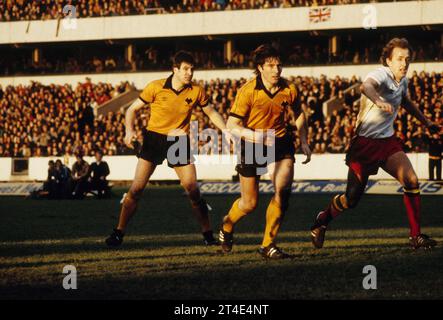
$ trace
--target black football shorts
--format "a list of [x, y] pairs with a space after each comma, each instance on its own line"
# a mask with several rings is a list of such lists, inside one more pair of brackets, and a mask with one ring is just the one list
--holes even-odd
[[136, 157], [138, 157], [158, 165], [162, 164], [165, 159], [167, 159], [169, 167], [178, 167], [187, 165], [193, 162], [193, 158], [190, 152], [190, 140], [188, 135], [184, 136], [170, 136], [173, 137], [172, 141], [168, 141], [168, 136], [153, 131], [143, 130], [143, 143]]

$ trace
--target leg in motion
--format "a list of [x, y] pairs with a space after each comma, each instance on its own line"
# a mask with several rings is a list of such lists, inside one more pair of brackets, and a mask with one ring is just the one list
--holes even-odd
[[194, 215], [200, 226], [203, 237], [204, 244], [209, 245], [217, 245], [218, 243], [214, 237], [209, 218], [209, 209], [206, 201], [202, 198], [197, 182], [195, 164], [189, 164], [184, 166], [178, 166], [174, 167], [176, 173], [180, 180], [182, 186], [186, 192], [190, 201], [192, 207], [192, 211]]
[[324, 243], [326, 230], [329, 223], [347, 209], [356, 207], [364, 192], [368, 179], [368, 175], [358, 175], [349, 167], [347, 182], [347, 186], [345, 194], [336, 195], [326, 209], [326, 210], [320, 212], [317, 216], [314, 224], [311, 228], [311, 241], [316, 248], [322, 248]]
[[289, 202], [294, 172], [294, 159], [284, 159], [275, 163], [275, 168], [271, 176], [275, 190], [275, 194], [270, 202], [266, 212], [266, 224], [263, 241], [259, 253], [266, 259], [280, 259], [288, 258], [292, 257], [276, 246], [276, 238], [283, 221], [286, 212], [289, 206]]
[[410, 227], [410, 245], [415, 249], [422, 247], [426, 248], [430, 248], [436, 245], [436, 241], [432, 239], [428, 236], [421, 233], [420, 223], [421, 205], [421, 199], [418, 179], [410, 161], [403, 151], [399, 151], [388, 158], [383, 168], [386, 172], [398, 180], [404, 189], [404, 193], [403, 198]]
[[237, 223], [248, 214], [256, 209], [258, 198], [258, 185], [259, 177], [246, 177], [240, 174], [241, 197], [234, 202], [228, 214], [223, 219], [222, 225], [219, 234], [219, 239], [223, 252], [229, 252], [232, 250], [233, 242], [233, 233], [236, 222]]
[[118, 246], [122, 243], [124, 234], [128, 223], [135, 213], [136, 212], [137, 204], [150, 177], [155, 169], [156, 165], [149, 161], [139, 158], [136, 169], [135, 177], [127, 194], [123, 198], [121, 203], [122, 203], [118, 224], [111, 234], [106, 240], [106, 244], [113, 247]]

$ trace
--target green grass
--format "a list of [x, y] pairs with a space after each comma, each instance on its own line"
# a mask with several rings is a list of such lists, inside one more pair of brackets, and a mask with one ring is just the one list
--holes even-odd
[[[117, 222], [119, 207], [119, 196], [109, 200], [59, 201], [29, 200], [13, 197], [0, 197], [0, 299], [234, 299], [443, 299], [443, 279], [441, 269], [442, 245], [431, 251], [413, 251], [407, 247], [408, 226], [401, 196], [365, 196], [357, 209], [345, 213], [331, 225], [324, 248], [314, 251], [309, 240], [309, 228], [316, 212], [326, 206], [331, 196], [325, 195], [293, 195], [279, 238], [279, 245], [287, 251], [295, 255], [295, 259], [288, 261], [262, 261], [257, 253], [265, 223], [264, 214], [270, 195], [262, 196], [257, 210], [240, 222], [236, 230], [236, 243], [232, 254], [224, 255], [218, 253], [218, 248], [202, 246], [198, 228], [192, 216], [189, 204], [179, 187], [154, 187], [146, 190], [137, 214], [131, 222], [123, 246], [114, 250], [106, 248], [103, 241]], [[422, 197], [422, 230], [443, 243], [443, 198], [438, 196]], [[206, 196], [213, 209], [211, 216], [215, 231], [236, 196]], [[63, 267], [68, 264], [76, 266], [78, 274], [78, 290], [63, 290]], [[363, 290], [363, 266], [370, 265], [377, 267], [377, 290]], [[126, 190], [120, 189], [115, 192], [120, 196]]]

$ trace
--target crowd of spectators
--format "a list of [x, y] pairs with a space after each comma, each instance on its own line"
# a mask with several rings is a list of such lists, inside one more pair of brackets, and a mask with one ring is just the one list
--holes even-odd
[[[104, 55], [92, 55], [88, 57], [81, 58], [77, 56], [43, 57], [39, 63], [33, 63], [31, 54], [27, 55], [9, 56], [0, 57], [0, 75], [47, 74], [67, 74], [90, 73], [128, 72], [145, 71], [150, 71], [169, 70], [172, 62], [167, 58], [160, 58], [173, 56], [173, 50], [164, 54], [159, 57], [156, 50], [150, 49], [140, 54], [136, 54], [133, 61], [126, 60], [122, 54], [109, 52]], [[231, 62], [223, 61], [223, 51], [212, 52], [196, 51], [191, 52], [195, 58], [197, 68], [202, 69], [245, 67], [244, 59], [244, 55], [241, 55], [241, 60], [239, 60], [240, 53], [236, 52]]]
[[[27, 86], [9, 86], [5, 88], [0, 87], [0, 157], [58, 156], [71, 155], [80, 148], [87, 155], [92, 156], [95, 150], [102, 150], [105, 155], [122, 155], [133, 154], [133, 151], [125, 146], [123, 140], [125, 134], [124, 115], [121, 111], [95, 117], [93, 111], [95, 107], [132, 88], [127, 82], [114, 87], [104, 83], [93, 84], [88, 78], [85, 83], [79, 83], [74, 89], [69, 85], [44, 85], [34, 82]], [[354, 131], [359, 108], [358, 101], [359, 96], [354, 89], [344, 94], [345, 90], [359, 81], [356, 77], [346, 79], [338, 77], [329, 80], [324, 76], [317, 78], [299, 76], [288, 79], [296, 85], [300, 93], [302, 110], [308, 115], [308, 141], [314, 153], [344, 153]], [[442, 123], [441, 115], [443, 96], [443, 73], [421, 74], [414, 73], [409, 82], [409, 89], [413, 100], [418, 103], [422, 111], [434, 121]], [[205, 83], [200, 81], [205, 87], [214, 107], [227, 119], [229, 110], [234, 100], [237, 91], [247, 80], [216, 79]], [[426, 133], [420, 123], [401, 108], [395, 124], [397, 135], [404, 141], [406, 152], [418, 152], [426, 150]], [[324, 117], [322, 110], [323, 103], [333, 97], [340, 98], [343, 103], [343, 109], [334, 111], [330, 116]], [[196, 109], [191, 120], [197, 121], [200, 132], [207, 128], [215, 128], [201, 110]], [[136, 126], [140, 138], [149, 118], [149, 108], [138, 116]], [[206, 153], [207, 149], [201, 149], [199, 153]], [[232, 149], [220, 151], [227, 154]], [[200, 141], [201, 148], [206, 143]], [[297, 138], [297, 147], [300, 142]]]
[[44, 20], [62, 18], [67, 14], [62, 12], [65, 5], [71, 5], [76, 7], [76, 16], [80, 18], [91, 17], [119, 16], [134, 15], [157, 14], [200, 12], [228, 10], [262, 9], [275, 8], [284, 8], [312, 6], [350, 4], [359, 3], [376, 2], [373, 0], [109, 0], [41, 0], [37, 1], [23, 0], [5, 0], [0, 3], [0, 21], [35, 20]]
[[126, 91], [130, 90], [130, 84], [126, 82], [114, 87], [110, 84], [100, 83], [94, 84], [88, 79], [83, 83], [79, 83], [74, 89], [69, 85], [58, 85], [52, 84], [47, 86], [34, 82], [27, 86], [9, 86], [5, 88], [0, 87], [0, 156], [24, 157], [37, 156], [54, 156], [71, 155], [79, 148], [84, 149], [87, 155], [91, 155], [96, 148], [106, 150], [106, 154], [111, 155], [126, 153], [116, 147], [123, 145], [123, 114], [106, 117], [94, 117], [94, 111], [95, 107]]
[[121, 56], [113, 55], [107, 55], [102, 57], [94, 56], [86, 59], [82, 59], [78, 57], [72, 56], [60, 58], [42, 58], [40, 62], [38, 63], [33, 62], [31, 56], [22, 56], [24, 55], [13, 58], [5, 57], [4, 58], [0, 57], [0, 74], [7, 75], [40, 74], [67, 74], [90, 73], [99, 73], [119, 71], [132, 71], [133, 69], [130, 63], [124, 60]]

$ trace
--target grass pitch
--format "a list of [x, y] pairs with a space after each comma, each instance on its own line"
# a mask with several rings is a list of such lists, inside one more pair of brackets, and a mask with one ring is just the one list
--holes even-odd
[[[117, 189], [115, 198], [104, 200], [87, 199], [83, 201], [26, 200], [15, 197], [0, 197], [0, 299], [239, 299], [443, 299], [442, 261], [443, 257], [443, 196], [422, 196], [422, 232], [432, 235], [440, 244], [431, 251], [412, 251], [407, 245], [408, 225], [402, 197], [366, 195], [356, 209], [345, 213], [331, 224], [326, 236], [325, 248], [319, 250], [313, 249], [309, 237], [309, 229], [316, 213], [327, 205], [331, 195], [293, 195], [278, 239], [279, 246], [296, 256], [294, 260], [276, 261], [262, 261], [257, 252], [265, 225], [265, 211], [271, 196], [262, 194], [257, 210], [240, 222], [236, 229], [233, 253], [225, 255], [218, 253], [218, 247], [204, 247], [197, 225], [192, 216], [190, 206], [180, 187], [151, 187], [146, 190], [135, 217], [130, 223], [122, 248], [108, 249], [103, 242], [117, 222], [120, 197], [127, 189]], [[215, 231], [237, 196], [205, 196], [212, 208], [211, 218]], [[65, 265], [75, 265], [79, 282], [77, 290], [64, 290], [62, 284], [64, 276], [62, 272]], [[374, 265], [377, 270], [377, 290], [365, 290], [362, 285], [364, 265]]]

